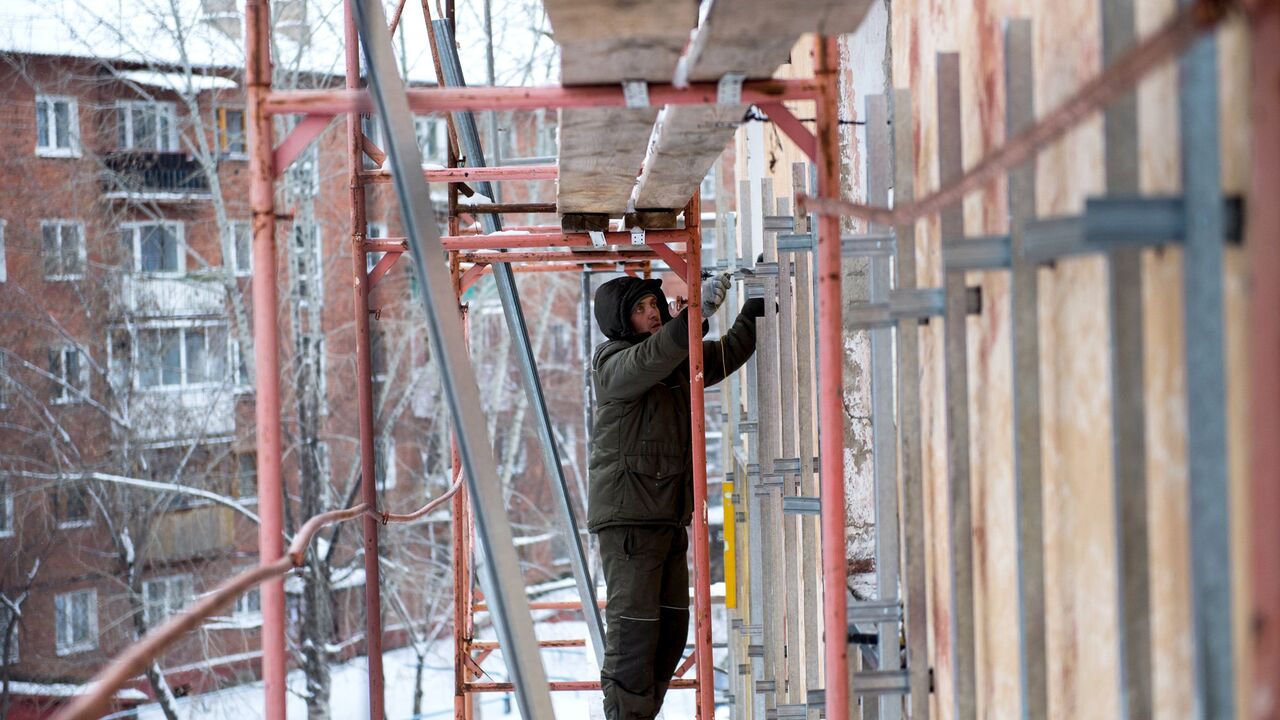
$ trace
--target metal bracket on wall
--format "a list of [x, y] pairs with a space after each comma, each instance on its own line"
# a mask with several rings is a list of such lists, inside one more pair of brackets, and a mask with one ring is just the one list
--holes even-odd
[[[1131, 248], [1183, 243], [1187, 231], [1183, 197], [1106, 196], [1087, 199], [1083, 214], [1045, 219], [1027, 223], [1022, 256], [1026, 261], [1043, 264], [1067, 257]], [[1225, 197], [1223, 201], [1222, 237], [1225, 242], [1239, 243], [1242, 237], [1243, 221], [1243, 203], [1239, 197]]]
[[[888, 303], [859, 302], [850, 304], [845, 327], [856, 329], [870, 329], [893, 326], [898, 320], [923, 319], [944, 315], [945, 309], [945, 299], [943, 288], [921, 288], [890, 290]], [[976, 287], [966, 288], [966, 314], [978, 314], [981, 310], [981, 290]]]
[[784, 514], [793, 515], [819, 515], [821, 511], [821, 501], [820, 497], [812, 497], [792, 495], [783, 496], [783, 510]]

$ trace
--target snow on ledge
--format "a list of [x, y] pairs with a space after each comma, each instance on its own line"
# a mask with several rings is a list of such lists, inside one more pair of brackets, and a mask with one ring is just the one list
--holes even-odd
[[[9, 686], [11, 692], [15, 695], [34, 697], [48, 697], [67, 698], [79, 695], [89, 691], [92, 685], [76, 685], [68, 683], [41, 683], [18, 681], [10, 681]], [[149, 699], [146, 694], [136, 689], [126, 688], [116, 692], [114, 697], [119, 700], [136, 701], [145, 701]]]
[[192, 90], [198, 91], [219, 90], [233, 90], [238, 88], [238, 84], [232, 79], [214, 75], [200, 75], [194, 74], [188, 75], [184, 73], [137, 70], [135, 71], [121, 71], [116, 73], [120, 79], [138, 84], [156, 88], [178, 91], [186, 91], [188, 81]]

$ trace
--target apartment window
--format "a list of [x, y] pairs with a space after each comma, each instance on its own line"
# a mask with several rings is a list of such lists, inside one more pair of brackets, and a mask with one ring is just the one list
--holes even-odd
[[79, 140], [77, 102], [73, 97], [37, 95], [36, 99], [37, 141], [36, 151], [37, 155], [49, 157], [76, 157], [80, 155]]
[[328, 414], [326, 345], [323, 335], [302, 335], [301, 361], [310, 374], [318, 395], [320, 414]]
[[144, 619], [147, 627], [155, 627], [167, 618], [180, 612], [193, 598], [191, 575], [181, 575], [165, 578], [143, 581]]
[[256, 453], [244, 453], [237, 455], [236, 478], [237, 491], [239, 499], [242, 503], [247, 502], [256, 502], [258, 494], [257, 479]]
[[137, 358], [138, 371], [137, 380], [139, 387], [150, 388], [196, 386], [223, 383], [226, 378], [227, 339], [225, 326], [196, 326], [180, 328], [148, 328], [137, 331], [140, 346]]
[[7, 265], [5, 249], [5, 235], [6, 221], [0, 218], [0, 283], [7, 282]]
[[[361, 129], [364, 136], [383, 153], [387, 153], [387, 148], [383, 141], [382, 126], [378, 119], [369, 115], [361, 115]], [[363, 166], [365, 170], [378, 169], [381, 165], [367, 154], [363, 154]]]
[[[14, 535], [14, 499], [12, 493], [10, 492], [8, 482], [4, 480], [0, 480], [0, 537], [8, 537]], [[0, 630], [4, 629], [0, 626]]]
[[[19, 624], [17, 615], [7, 603], [0, 603], [0, 666], [13, 665], [20, 661], [19, 644]], [[9, 638], [8, 651], [3, 653], [6, 634]]]
[[314, 197], [319, 193], [319, 164], [318, 153], [316, 145], [312, 144], [290, 165], [286, 173], [286, 190], [293, 198]]
[[66, 403], [78, 401], [86, 394], [88, 385], [88, 368], [81, 355], [81, 351], [75, 346], [62, 346], [51, 348], [48, 353], [49, 371], [51, 376], [51, 400], [56, 403]]
[[322, 302], [321, 281], [322, 277], [319, 229], [316, 225], [308, 223], [295, 224], [293, 231], [294, 242], [293, 267], [299, 300], [304, 303], [314, 299]]
[[446, 121], [443, 117], [429, 116], [416, 116], [414, 120], [415, 133], [424, 165], [443, 166], [447, 163], [447, 155], [448, 135]]
[[185, 272], [184, 226], [179, 222], [152, 222], [148, 223], [129, 223], [121, 226], [122, 239], [134, 258], [132, 265], [135, 272], [158, 274], [180, 275]]
[[216, 112], [219, 151], [226, 156], [241, 158], [246, 157], [246, 147], [245, 114], [243, 109], [219, 107]]
[[231, 258], [227, 265], [232, 268], [236, 276], [247, 276], [252, 274], [252, 233], [250, 223], [241, 221], [230, 223], [227, 231], [230, 236], [228, 246], [231, 253]]
[[[387, 228], [385, 223], [367, 223], [366, 239], [377, 239], [387, 237]], [[386, 253], [381, 251], [366, 252], [366, 271], [371, 272], [376, 265]]]
[[55, 505], [55, 512], [59, 529], [69, 529], [89, 526], [93, 523], [90, 517], [89, 498], [84, 486], [65, 484], [56, 490], [54, 499]]
[[96, 648], [98, 634], [96, 590], [91, 589], [55, 595], [56, 651], [57, 655], [62, 656], [82, 652]]
[[703, 201], [716, 199], [717, 177], [717, 172], [714, 165], [703, 178], [700, 187], [700, 196]]
[[234, 383], [238, 391], [243, 392], [247, 392], [252, 390], [252, 379], [248, 371], [246, 357], [243, 349], [239, 341], [235, 339], [230, 339], [231, 355], [234, 372]]
[[370, 353], [370, 360], [372, 380], [375, 384], [385, 382], [389, 371], [389, 359], [387, 355], [386, 337], [379, 324], [371, 323], [369, 327]]
[[122, 101], [117, 104], [118, 143], [121, 149], [166, 152], [176, 152], [178, 148], [176, 117], [176, 108], [173, 103], [145, 101]]
[[75, 221], [59, 220], [46, 220], [41, 222], [43, 267], [46, 280], [71, 280], [83, 277], [86, 258], [83, 224]]
[[394, 436], [382, 436], [377, 443], [377, 451], [375, 457], [375, 476], [377, 485], [380, 490], [393, 489], [396, 485], [397, 466], [396, 459], [396, 448]]
[[8, 356], [2, 351], [0, 351], [0, 409], [6, 408], [10, 404], [12, 391], [11, 382], [8, 370]]
[[237, 598], [235, 603], [234, 612], [235, 617], [243, 619], [261, 617], [261, 605], [260, 588], [256, 586], [251, 589]]

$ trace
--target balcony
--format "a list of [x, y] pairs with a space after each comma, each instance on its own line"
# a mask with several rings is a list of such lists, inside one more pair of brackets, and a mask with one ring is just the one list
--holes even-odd
[[190, 155], [178, 152], [138, 151], [129, 150], [112, 153], [104, 156], [104, 196], [109, 199], [156, 202], [175, 202], [180, 203], [211, 199], [208, 179], [201, 165]]
[[127, 273], [120, 276], [120, 291], [117, 297], [122, 304], [120, 309], [134, 316], [147, 317], [188, 317], [224, 315], [227, 311], [226, 292], [221, 282], [212, 277], [192, 275], [173, 277], [135, 273]]
[[216, 504], [171, 511], [163, 514], [154, 529], [154, 542], [148, 546], [146, 561], [154, 563], [174, 562], [194, 559], [230, 550], [234, 542], [234, 510]]
[[227, 436], [235, 432], [235, 394], [229, 386], [210, 385], [206, 386], [182, 386], [141, 390], [133, 398], [130, 408], [136, 438], [143, 441], [161, 441], [179, 438], [205, 438]]

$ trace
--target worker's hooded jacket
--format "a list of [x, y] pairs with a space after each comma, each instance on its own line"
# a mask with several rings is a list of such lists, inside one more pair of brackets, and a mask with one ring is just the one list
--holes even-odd
[[[687, 317], [684, 311], [673, 319], [668, 312], [660, 281], [623, 277], [601, 285], [595, 296], [595, 318], [607, 340], [596, 348], [592, 360], [592, 375], [597, 398], [591, 447], [588, 528], [593, 532], [612, 525], [645, 524], [688, 526], [693, 511], [690, 394]], [[755, 319], [743, 312], [721, 339], [703, 342], [705, 386], [711, 387], [745, 363], [755, 349]], [[633, 333], [629, 318], [635, 304], [648, 294], [655, 295], [664, 326], [653, 335]]]

